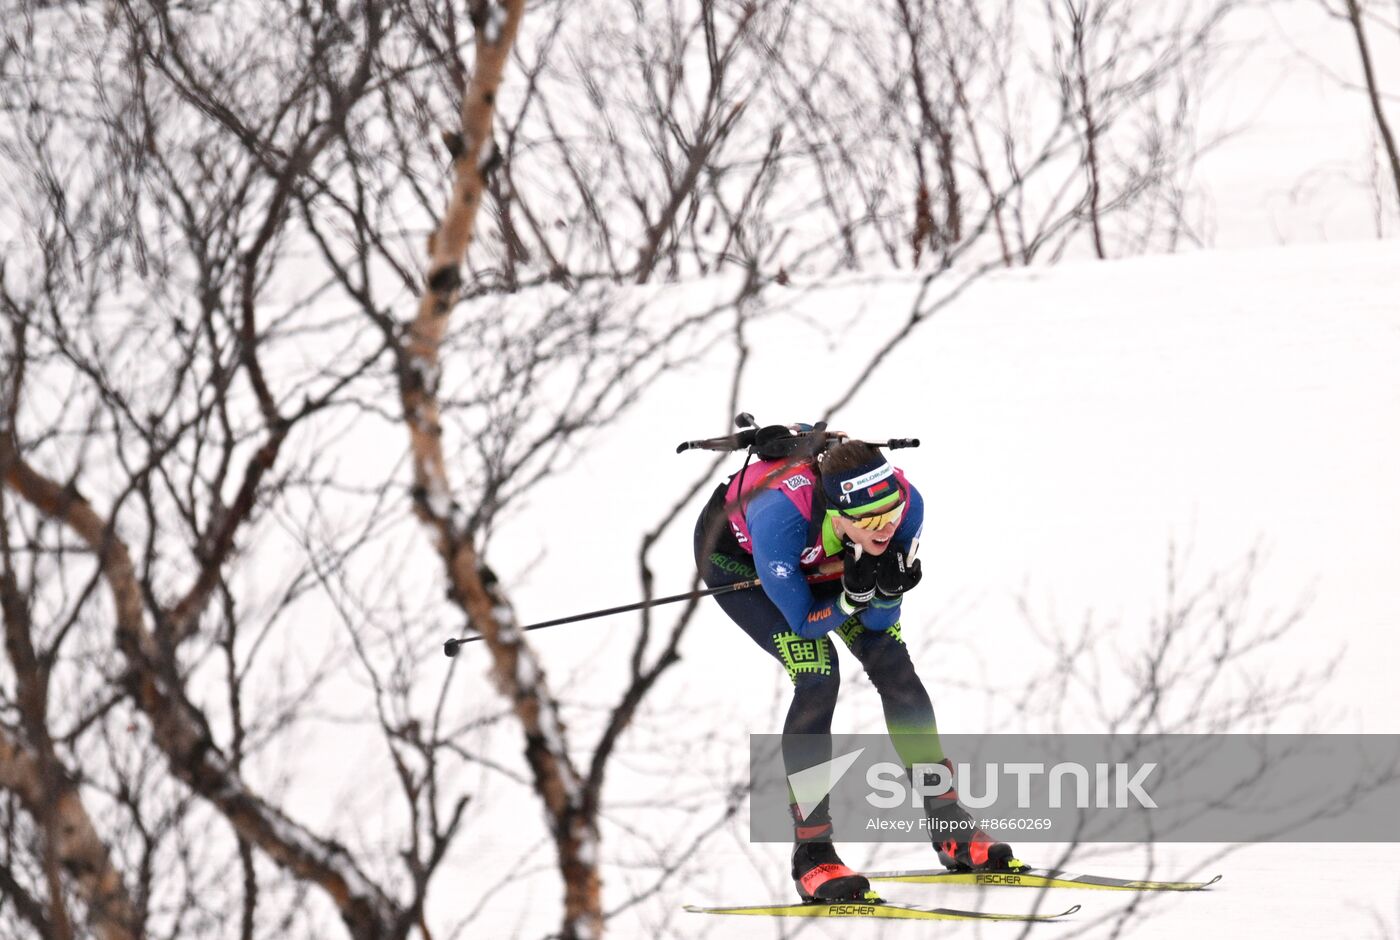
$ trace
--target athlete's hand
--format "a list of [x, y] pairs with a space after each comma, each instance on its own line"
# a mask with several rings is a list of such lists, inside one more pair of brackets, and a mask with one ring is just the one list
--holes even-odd
[[843, 593], [840, 606], [849, 615], [869, 604], [875, 595], [879, 558], [863, 552], [858, 545], [847, 543], [843, 555], [843, 572], [842, 579]]
[[891, 548], [879, 557], [876, 573], [876, 590], [884, 598], [897, 598], [919, 584], [922, 576], [921, 563], [918, 559], [908, 563], [905, 553], [897, 549]]

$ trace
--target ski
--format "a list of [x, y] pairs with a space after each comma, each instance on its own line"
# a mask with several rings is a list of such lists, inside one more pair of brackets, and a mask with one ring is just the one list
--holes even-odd
[[845, 917], [912, 920], [1046, 922], [1069, 916], [1081, 909], [1079, 904], [1057, 914], [1033, 914], [993, 913], [943, 908], [931, 908], [887, 902], [879, 899], [867, 899], [862, 901], [852, 900], [828, 902], [817, 901], [794, 904], [761, 905], [734, 907], [705, 907], [686, 905], [684, 909], [693, 913], [787, 917]]
[[1055, 869], [1027, 868], [1011, 871], [988, 871], [912, 870], [865, 873], [868, 880], [905, 883], [979, 885], [1042, 888], [1046, 887], [1112, 890], [1163, 891], [1194, 891], [1206, 889], [1220, 881], [1223, 876], [1217, 875], [1207, 881], [1168, 881], [1134, 880], [1078, 873]]

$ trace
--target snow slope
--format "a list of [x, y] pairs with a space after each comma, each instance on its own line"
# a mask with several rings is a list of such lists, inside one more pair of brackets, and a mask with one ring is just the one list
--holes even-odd
[[[1041, 626], [1079, 623], [1090, 611], [1125, 651], [1163, 601], [1167, 555], [1175, 547], [1183, 582], [1200, 581], [1259, 550], [1250, 616], [1306, 609], [1299, 626], [1254, 664], [1264, 678], [1342, 655], [1338, 671], [1300, 704], [1273, 717], [1272, 730], [1400, 732], [1393, 681], [1400, 612], [1400, 242], [1361, 243], [1204, 253], [990, 273], [917, 328], [832, 422], [864, 436], [918, 435], [925, 445], [897, 457], [928, 502], [924, 584], [906, 606], [905, 627], [945, 732], [1044, 730], [1051, 715], [1012, 712], [978, 686], [1016, 687], [1047, 661], [1018, 604]], [[725, 431], [729, 357], [722, 349], [672, 375], [501, 531], [496, 549], [525, 623], [624, 602], [636, 595], [635, 540], [705, 464], [702, 456], [672, 454], [676, 441]], [[785, 677], [712, 605], [705, 606], [636, 733], [642, 749], [609, 779], [612, 819], [647, 831], [605, 830], [609, 908], [647, 884], [644, 844], [676, 848], [717, 817], [725, 783], [743, 775], [748, 733], [778, 730], [785, 701]], [[1156, 899], [1131, 936], [1232, 935], [1312, 936], [1396, 933], [1400, 882], [1397, 846], [1256, 846], [1205, 867], [1228, 876], [1209, 896]], [[740, 404], [764, 422], [813, 419], [844, 386], [842, 376], [902, 324], [922, 285], [903, 276], [797, 285], [767, 297], [773, 314], [747, 332], [752, 354]], [[614, 921], [615, 936], [778, 936], [770, 923], [676, 914], [682, 903], [752, 903], [786, 895], [784, 846], [746, 845], [743, 810], [715, 839], [689, 883], [673, 881]], [[536, 634], [548, 668], [572, 679], [571, 701], [607, 702], [638, 621], [623, 617]], [[538, 935], [553, 926], [558, 884], [547, 868], [502, 891], [478, 926], [491, 935]], [[506, 868], [538, 837], [532, 805], [498, 786], [471, 865]], [[538, 537], [559, 505], [605, 488], [629, 465], [651, 471], [631, 487], [630, 514], [601, 513], [563, 546]], [[848, 656], [837, 731], [880, 730], [878, 700]], [[658, 546], [658, 595], [686, 589], [690, 576], [688, 520]], [[1076, 925], [1036, 928], [1045, 935], [1109, 934], [1097, 918], [1131, 899], [1059, 893], [1047, 903], [1085, 903]], [[896, 897], [921, 903], [1015, 909], [1032, 899], [903, 886]], [[1163, 846], [1157, 877], [1195, 874], [1223, 846]], [[850, 858], [894, 868], [932, 863], [917, 846], [892, 846], [875, 856], [855, 847]], [[1142, 871], [1138, 850], [1091, 861], [1098, 870], [1132, 875]], [[841, 925], [829, 934], [879, 936], [881, 927]], [[1307, 869], [1308, 878], [1282, 884], [1270, 878]], [[1358, 859], [1369, 859], [1364, 878], [1346, 871]], [[908, 935], [908, 925], [884, 926], [887, 936]], [[1016, 927], [980, 928], [1009, 937]]]

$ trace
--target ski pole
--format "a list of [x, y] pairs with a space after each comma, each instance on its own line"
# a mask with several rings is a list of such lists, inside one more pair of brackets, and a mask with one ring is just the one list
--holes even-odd
[[[673, 595], [551, 620], [518, 628], [520, 632], [524, 632], [658, 606], [675, 602], [725, 594], [760, 587], [760, 579], [754, 578], [732, 584]], [[445, 641], [443, 649], [447, 658], [455, 657], [463, 644], [483, 639], [481, 634], [471, 636], [452, 638]], [[808, 584], [830, 581], [842, 576], [841, 566], [838, 562], [834, 570], [821, 572], [805, 577]]]

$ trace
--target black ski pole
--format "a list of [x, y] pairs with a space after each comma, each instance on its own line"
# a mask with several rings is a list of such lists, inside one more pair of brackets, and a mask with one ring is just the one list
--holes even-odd
[[[585, 613], [538, 623], [518, 628], [519, 632], [524, 632], [672, 603], [752, 589], [760, 585], [761, 581], [755, 578], [728, 585], [669, 596]], [[481, 634], [471, 636], [452, 638], [444, 642], [444, 653], [448, 658], [455, 657], [463, 644], [483, 639]], [[841, 570], [806, 577], [807, 583], [817, 583], [841, 577]]]

